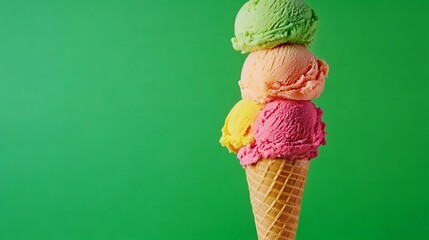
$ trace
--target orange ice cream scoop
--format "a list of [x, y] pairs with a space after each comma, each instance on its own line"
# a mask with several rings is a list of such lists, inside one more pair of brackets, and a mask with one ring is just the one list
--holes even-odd
[[242, 70], [241, 79], [239, 82], [243, 99], [250, 99], [262, 103], [268, 102], [276, 98], [282, 98], [294, 100], [310, 100], [318, 97], [322, 93], [329, 68], [325, 61], [317, 59], [305, 46], [299, 45], [284, 44], [278, 47], [267, 50], [255, 51], [248, 56], [245, 62]]

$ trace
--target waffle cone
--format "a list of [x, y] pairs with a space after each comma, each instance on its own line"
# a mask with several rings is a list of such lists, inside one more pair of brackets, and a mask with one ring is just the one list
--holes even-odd
[[310, 161], [306, 160], [298, 160], [294, 161], [278, 159], [276, 160], [260, 160], [256, 165], [250, 165], [245, 167], [250, 194], [252, 207], [256, 225], [259, 240], [286, 240], [295, 239], [299, 219], [302, 197], [309, 167]]

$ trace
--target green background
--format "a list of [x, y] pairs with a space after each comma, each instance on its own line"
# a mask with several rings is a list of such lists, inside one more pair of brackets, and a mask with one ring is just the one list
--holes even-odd
[[[256, 239], [256, 235], [244, 172], [235, 156], [219, 146], [220, 129], [229, 110], [241, 98], [237, 83], [245, 56], [233, 50], [230, 43], [235, 15], [245, 0], [189, 1], [102, 0], [38, 1], [0, 0], [0, 240], [125, 239]], [[429, 239], [429, 166], [428, 147], [429, 37], [428, 2], [419, 0], [398, 1], [382, 0], [342, 1], [338, 0], [308, 1], [322, 20], [312, 51], [330, 64], [331, 71], [323, 95], [314, 102], [324, 110], [328, 134], [328, 145], [320, 149], [320, 156], [312, 162], [297, 239]]]

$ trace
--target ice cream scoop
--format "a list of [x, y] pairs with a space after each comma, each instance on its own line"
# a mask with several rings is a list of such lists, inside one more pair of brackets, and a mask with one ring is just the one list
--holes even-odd
[[325, 124], [321, 119], [323, 112], [310, 101], [299, 101], [282, 99], [278, 99], [271, 102], [267, 103], [260, 113], [254, 125], [254, 141], [249, 145], [239, 150], [238, 156], [242, 165], [244, 166], [257, 163], [260, 159], [276, 159], [299, 160], [305, 159], [310, 160], [318, 155], [318, 146], [326, 144], [325, 137]]
[[236, 18], [235, 25], [235, 37], [231, 39], [235, 50], [240, 50], [244, 53], [264, 49], [269, 49], [286, 42], [307, 45], [311, 44], [314, 38], [319, 22], [317, 15], [303, 0], [250, 0], [241, 8]]
[[305, 46], [292, 44], [284, 44], [269, 50], [262, 50], [253, 52], [247, 57], [242, 70], [241, 79], [239, 82], [243, 99], [251, 99], [261, 103], [269, 101], [279, 97], [294, 100], [308, 100], [316, 98], [322, 93], [329, 68], [325, 61], [317, 59]]
[[253, 142], [253, 131], [252, 126], [260, 112], [263, 105], [251, 100], [241, 100], [234, 106], [230, 112], [227, 117], [223, 128], [222, 129], [222, 136], [220, 140], [221, 146], [226, 146], [229, 150], [231, 152], [237, 153], [241, 148]]

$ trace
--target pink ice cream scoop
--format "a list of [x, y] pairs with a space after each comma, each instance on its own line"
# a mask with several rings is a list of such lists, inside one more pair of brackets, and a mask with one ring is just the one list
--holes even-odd
[[305, 46], [299, 45], [285, 44], [272, 49], [252, 52], [247, 58], [242, 69], [241, 79], [239, 82], [243, 99], [250, 99], [262, 103], [272, 100], [278, 97], [296, 100], [310, 100], [318, 97], [324, 89], [325, 79], [328, 73], [329, 68], [325, 61], [317, 59]]
[[254, 142], [238, 151], [238, 157], [242, 166], [253, 164], [262, 159], [287, 159], [291, 160], [306, 159], [310, 160], [318, 156], [318, 146], [326, 144], [325, 135], [326, 137], [325, 126], [321, 119], [323, 113], [321, 109], [316, 107], [311, 101], [299, 101], [282, 99], [278, 99], [266, 104], [254, 124]]

